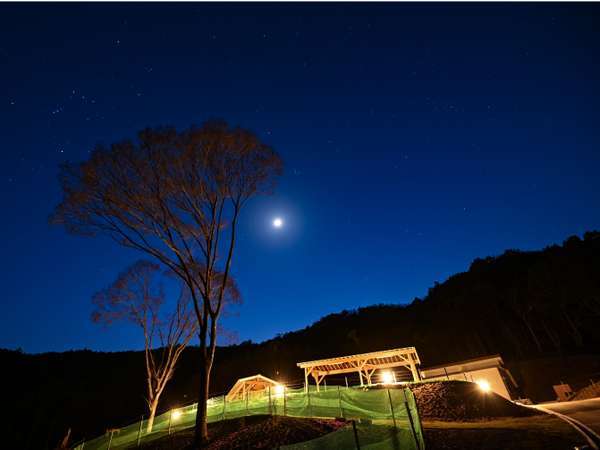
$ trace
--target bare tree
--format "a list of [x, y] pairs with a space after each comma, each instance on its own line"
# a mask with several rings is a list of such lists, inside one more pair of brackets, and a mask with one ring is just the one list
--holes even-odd
[[76, 233], [106, 233], [123, 245], [149, 254], [171, 269], [189, 287], [197, 321], [200, 346], [200, 380], [195, 445], [200, 448], [207, 439], [206, 415], [210, 376], [216, 347], [217, 326], [229, 277], [236, 241], [236, 232], [241, 211], [250, 198], [270, 192], [282, 168], [282, 162], [278, 155], [250, 131], [229, 127], [223, 122], [209, 122], [198, 128], [193, 127], [180, 133], [171, 128], [148, 129], [141, 132], [137, 141], [124, 141], [107, 148], [97, 147], [87, 161], [80, 164], [66, 164], [62, 166], [60, 179], [64, 195], [53, 216], [53, 221], [65, 225], [68, 231]]
[[160, 269], [158, 264], [142, 260], [133, 264], [116, 279], [111, 285], [95, 294], [92, 300], [95, 306], [92, 316], [93, 322], [108, 325], [116, 321], [127, 320], [139, 326], [143, 332], [147, 391], [146, 398], [148, 410], [147, 432], [151, 431], [161, 395], [174, 373], [177, 362], [183, 351], [195, 334], [197, 329], [188, 288], [182, 284], [178, 298], [173, 308], [165, 312], [160, 310], [165, 303], [165, 295], [163, 289], [156, 286], [156, 276]]

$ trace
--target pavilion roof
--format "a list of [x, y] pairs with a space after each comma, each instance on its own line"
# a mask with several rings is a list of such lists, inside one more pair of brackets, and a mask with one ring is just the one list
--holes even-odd
[[280, 384], [276, 381], [262, 375], [258, 374], [238, 379], [228, 393], [226, 398], [232, 398], [242, 393], [258, 390], [262, 390], [266, 389], [271, 386], [276, 386]]
[[402, 366], [408, 366], [411, 364], [421, 364], [418, 355], [414, 347], [401, 348], [351, 355], [297, 363], [297, 366], [311, 372], [317, 372], [323, 374], [334, 374], [355, 372], [356, 370], [379, 369]]

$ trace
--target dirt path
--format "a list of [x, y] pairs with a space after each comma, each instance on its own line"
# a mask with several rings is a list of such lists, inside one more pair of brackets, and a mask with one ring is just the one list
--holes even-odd
[[511, 418], [481, 421], [463, 422], [437, 421], [423, 421], [424, 434], [427, 450], [562, 450], [571, 449], [578, 445], [584, 444], [580, 435], [573, 430], [569, 425], [557, 418], [543, 415], [523, 418]]
[[577, 420], [581, 422], [589, 427], [598, 434], [600, 434], [600, 398], [565, 402], [557, 402], [540, 404], [540, 406], [565, 415]]

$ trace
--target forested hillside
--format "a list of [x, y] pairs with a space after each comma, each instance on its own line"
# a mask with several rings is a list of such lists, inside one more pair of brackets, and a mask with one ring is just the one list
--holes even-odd
[[[571, 237], [560, 246], [554, 245], [533, 253], [510, 250], [499, 256], [475, 260], [468, 270], [432, 287], [424, 298], [415, 300], [409, 305], [377, 305], [327, 316], [305, 329], [288, 333], [259, 344], [248, 342], [218, 349], [212, 386], [214, 394], [225, 392], [237, 378], [257, 373], [290, 383], [302, 382], [302, 373], [294, 365], [298, 361], [405, 346], [416, 346], [424, 366], [490, 354], [500, 353], [523, 381], [524, 395], [539, 396], [551, 391], [551, 384], [564, 367], [566, 374], [580, 367], [583, 375], [600, 369], [598, 362], [600, 337], [600, 232], [588, 232], [583, 238]], [[52, 448], [71, 426], [75, 438], [91, 437], [107, 428], [122, 425], [137, 419], [144, 411], [144, 378], [141, 352], [106, 353], [87, 351], [30, 355], [16, 351], [0, 350], [3, 384], [8, 402], [3, 405], [5, 436], [14, 437], [15, 441], [9, 448]], [[187, 348], [160, 409], [192, 402], [195, 397], [195, 347]], [[548, 386], [534, 388], [526, 380], [537, 370], [546, 374]]]

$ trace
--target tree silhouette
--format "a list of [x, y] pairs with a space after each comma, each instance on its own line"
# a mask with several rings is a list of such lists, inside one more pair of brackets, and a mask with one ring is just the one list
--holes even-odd
[[147, 129], [139, 133], [137, 141], [122, 141], [107, 148], [97, 147], [88, 160], [80, 164], [64, 164], [61, 168], [60, 180], [64, 196], [62, 201], [56, 208], [51, 221], [64, 225], [69, 232], [88, 234], [105, 233], [121, 244], [149, 254], [173, 271], [189, 288], [197, 321], [200, 346], [200, 379], [195, 446], [200, 447], [207, 439], [206, 410], [210, 377], [216, 345], [218, 319], [221, 312], [236, 242], [236, 231], [241, 211], [250, 198], [270, 192], [282, 168], [282, 161], [273, 149], [263, 143], [251, 131], [229, 127], [225, 122], [210, 122], [179, 132], [172, 128]]
[[120, 320], [128, 320], [141, 327], [144, 339], [144, 355], [147, 390], [146, 399], [148, 410], [147, 433], [152, 431], [154, 419], [162, 393], [174, 373], [176, 365], [183, 351], [197, 331], [197, 325], [191, 305], [191, 296], [186, 286], [182, 284], [179, 295], [173, 308], [166, 313], [160, 309], [165, 303], [165, 292], [155, 286], [156, 276], [160, 269], [158, 264], [141, 260], [130, 266], [108, 287], [95, 294], [92, 300], [96, 308], [92, 314], [92, 321], [107, 325]]

